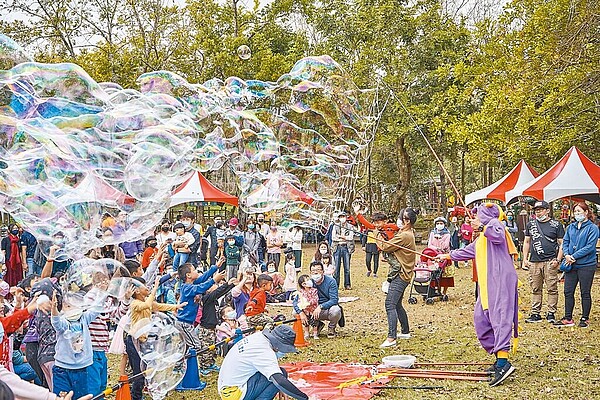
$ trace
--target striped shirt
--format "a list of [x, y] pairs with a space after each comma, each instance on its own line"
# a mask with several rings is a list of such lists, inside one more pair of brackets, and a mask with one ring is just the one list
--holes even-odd
[[102, 351], [107, 352], [110, 345], [110, 340], [108, 326], [109, 317], [105, 314], [101, 314], [94, 320], [89, 324], [89, 329], [91, 338], [92, 348], [95, 351]]

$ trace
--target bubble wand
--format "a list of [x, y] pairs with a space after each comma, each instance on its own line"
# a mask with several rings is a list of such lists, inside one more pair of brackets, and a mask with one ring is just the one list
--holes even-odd
[[[139, 373], [128, 377], [127, 379], [117, 383], [111, 387], [109, 387], [102, 392], [91, 399], [92, 400], [97, 400], [102, 399], [118, 390], [127, 383], [153, 372], [153, 368], [149, 368]], [[243, 335], [256, 331], [260, 331], [264, 330], [265, 326], [256, 326], [235, 333], [235, 335], [226, 338], [221, 341], [201, 349], [196, 352], [196, 356], [213, 350], [222, 345], [230, 342]], [[282, 325], [283, 324], [296, 322], [296, 319], [291, 319], [289, 320], [274, 322], [274, 326]], [[193, 357], [189, 354], [184, 356], [184, 360]]]

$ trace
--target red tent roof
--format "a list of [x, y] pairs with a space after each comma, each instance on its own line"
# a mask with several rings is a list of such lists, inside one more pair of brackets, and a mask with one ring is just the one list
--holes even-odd
[[208, 181], [200, 172], [194, 171], [189, 178], [176, 188], [172, 193], [170, 207], [183, 203], [201, 201], [208, 201], [225, 203], [238, 206], [238, 197], [226, 193], [217, 188]]
[[524, 185], [522, 185], [507, 193], [507, 201], [513, 199], [519, 196], [530, 196], [539, 200], [552, 201], [566, 197], [578, 197], [598, 203], [600, 202], [600, 166], [593, 162], [574, 146], [562, 157], [562, 158], [547, 171], [534, 180]]
[[531, 181], [539, 175], [536, 171], [523, 160], [520, 160], [518, 164], [507, 174], [499, 180], [491, 185], [472, 193], [468, 194], [465, 199], [467, 205], [479, 200], [490, 199], [495, 199], [506, 203], [506, 193], [518, 186]]

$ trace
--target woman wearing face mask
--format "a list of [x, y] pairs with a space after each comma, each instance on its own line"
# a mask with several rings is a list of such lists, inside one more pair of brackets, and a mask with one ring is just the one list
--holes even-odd
[[166, 219], [162, 221], [162, 222], [157, 231], [155, 236], [157, 241], [157, 247], [161, 248], [160, 247], [169, 240], [175, 240], [176, 234], [172, 231], [170, 222]]
[[259, 262], [259, 248], [261, 244], [261, 236], [257, 229], [255, 222], [252, 219], [248, 221], [246, 231], [244, 232], [244, 236], [243, 253], [248, 256], [251, 263], [254, 264]]
[[102, 238], [105, 243], [104, 247], [92, 249], [87, 257], [94, 259], [100, 259], [104, 258], [113, 259], [122, 263], [125, 261], [125, 257], [124, 252], [121, 247], [113, 243], [113, 231], [109, 228], [104, 228]]
[[301, 275], [298, 279], [299, 290], [290, 295], [293, 302], [294, 313], [300, 316], [303, 326], [304, 336], [306, 340], [311, 336], [315, 339], [320, 339], [317, 332], [318, 322], [312, 314], [318, 305], [318, 294], [317, 289], [313, 287], [313, 282], [308, 275]]
[[[443, 217], [438, 217], [434, 219], [435, 228], [430, 232], [428, 243], [428, 247], [434, 249], [440, 254], [450, 253], [450, 242], [451, 236], [449, 231], [446, 227], [448, 221]], [[442, 291], [442, 301], [448, 301], [447, 291], [449, 287], [454, 287], [454, 275], [455, 269], [453, 264], [449, 264], [445, 268], [440, 282], [440, 286]], [[431, 282], [432, 287], [436, 286], [436, 282]]]
[[266, 237], [267, 251], [267, 262], [271, 261], [275, 263], [275, 267], [277, 271], [280, 264], [281, 255], [283, 243], [283, 238], [281, 234], [278, 230], [276, 223], [272, 221], [269, 232]]
[[313, 258], [313, 262], [317, 261], [321, 262], [324, 255], [329, 255], [331, 259], [332, 257], [332, 253], [329, 244], [325, 241], [321, 241], [323, 242], [320, 242]]
[[245, 316], [245, 307], [249, 299], [251, 291], [256, 288], [256, 267], [251, 267], [242, 271], [238, 275], [238, 284], [233, 288], [231, 293], [232, 295], [233, 303], [240, 326], [243, 329], [247, 328], [247, 324]]
[[142, 257], [141, 265], [144, 270], [148, 267], [158, 252], [157, 243], [157, 237], [151, 236], [145, 239], [145, 248]]
[[5, 263], [7, 271], [4, 279], [11, 287], [16, 285], [24, 278], [23, 260], [21, 258], [21, 250], [19, 232], [19, 227], [15, 224], [9, 224], [8, 234], [1, 242], [1, 249], [5, 259]]
[[565, 271], [564, 282], [565, 308], [564, 318], [554, 324], [559, 327], [574, 326], [573, 311], [575, 302], [574, 297], [575, 287], [579, 284], [581, 294], [582, 314], [578, 327], [584, 328], [588, 327], [592, 301], [591, 296], [591, 288], [596, 269], [596, 246], [599, 235], [599, 229], [593, 222], [593, 214], [586, 203], [582, 202], [576, 205], [574, 209], [575, 222], [568, 225], [562, 244], [564, 258], [560, 270]]

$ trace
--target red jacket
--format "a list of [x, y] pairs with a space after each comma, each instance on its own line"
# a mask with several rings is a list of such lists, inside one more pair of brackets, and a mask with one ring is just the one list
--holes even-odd
[[392, 238], [400, 229], [396, 224], [392, 223], [388, 223], [384, 224], [382, 228], [376, 228], [374, 224], [370, 222], [361, 214], [357, 214], [357, 218], [360, 224], [366, 228], [371, 230], [378, 229], [388, 240]]
[[266, 293], [264, 289], [260, 288], [256, 288], [250, 293], [250, 297], [246, 306], [245, 311], [246, 316], [249, 317], [257, 315], [266, 312]]
[[0, 342], [0, 365], [1, 365], [10, 370], [13, 349], [11, 347], [9, 336], [18, 330], [24, 322], [28, 319], [30, 315], [27, 309], [21, 309], [15, 311], [13, 314], [6, 317], [0, 318], [4, 331], [4, 336], [2, 342]]

